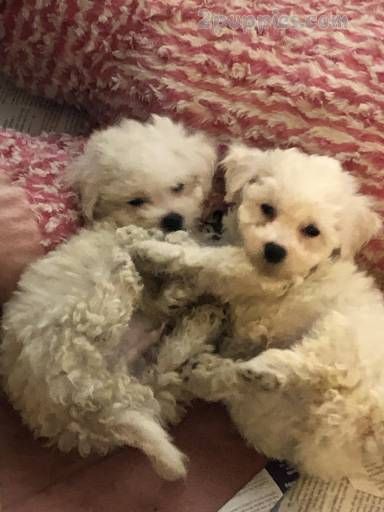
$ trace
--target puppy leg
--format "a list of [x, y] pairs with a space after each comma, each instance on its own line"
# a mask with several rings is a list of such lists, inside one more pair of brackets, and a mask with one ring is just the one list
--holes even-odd
[[148, 457], [157, 473], [163, 478], [171, 481], [186, 477], [186, 456], [179, 451], [171, 441], [169, 436], [157, 421], [153, 418], [138, 411], [128, 411], [123, 414], [121, 419], [123, 423], [114, 429], [114, 433], [122, 443], [141, 449]]
[[352, 342], [354, 335], [344, 317], [339, 314], [332, 313], [319, 321], [312, 331], [310, 335], [303, 337], [297, 345], [291, 349], [267, 349], [258, 356], [239, 365], [239, 370], [244, 380], [252, 382], [267, 391], [283, 387], [291, 382], [302, 383], [305, 388], [309, 382], [314, 387], [322, 382], [322, 386], [332, 387], [349, 389], [354, 387], [361, 377], [360, 372], [358, 355], [355, 346]]
[[203, 353], [194, 358], [183, 368], [182, 375], [185, 389], [195, 397], [208, 401], [219, 401], [229, 399], [234, 392], [236, 393], [239, 384], [238, 365], [234, 360], [224, 358], [216, 354]]
[[184, 279], [180, 277], [172, 277], [171, 279], [167, 279], [165, 284], [163, 285], [159, 294], [155, 300], [155, 305], [161, 312], [167, 316], [174, 316], [177, 311], [188, 306], [197, 301], [199, 294], [196, 287], [191, 279]]
[[255, 386], [264, 391], [271, 391], [276, 390], [284, 386], [288, 383], [290, 376], [301, 374], [305, 364], [301, 355], [291, 350], [270, 349], [248, 361], [244, 362], [238, 364], [238, 375], [244, 382]]
[[189, 359], [202, 351], [209, 351], [213, 348], [211, 344], [215, 340], [222, 330], [224, 318], [224, 313], [223, 308], [212, 305], [203, 305], [192, 309], [192, 311], [184, 315], [164, 342], [158, 356], [157, 368], [159, 373], [163, 373], [180, 369]]
[[140, 271], [164, 273], [172, 275], [187, 276], [192, 279], [196, 290], [201, 294], [206, 293], [214, 294], [227, 301], [229, 296], [236, 290], [242, 289], [244, 293], [251, 291], [253, 295], [260, 286], [260, 279], [242, 249], [230, 246], [218, 247], [203, 247], [196, 245], [179, 245], [153, 240], [134, 243], [131, 249], [132, 258]]
[[189, 400], [190, 394], [186, 395], [183, 380], [180, 371], [187, 361], [201, 352], [210, 352], [213, 348], [213, 344], [222, 330], [224, 317], [223, 309], [212, 305], [205, 305], [194, 308], [190, 313], [184, 315], [178, 322], [169, 335], [165, 337], [158, 355], [156, 366], [152, 370], [152, 379], [151, 386], [155, 392], [155, 396], [160, 404], [163, 417], [169, 422], [176, 423], [182, 418], [184, 411], [183, 403]]
[[[91, 344], [95, 341], [100, 350], [116, 345], [124, 334], [134, 312], [141, 303], [143, 290], [143, 283], [128, 253], [118, 246], [111, 247], [112, 259], [111, 268], [106, 269], [105, 275], [100, 276], [100, 271], [90, 272], [89, 280], [91, 284], [88, 295], [82, 300], [77, 302], [72, 308], [71, 317], [73, 331], [86, 334]], [[103, 344], [97, 343], [98, 339], [103, 332]], [[78, 281], [81, 282], [81, 275]]]
[[[60, 449], [67, 452], [76, 446], [84, 457], [93, 451], [104, 453], [121, 446], [132, 446], [141, 450], [148, 456], [159, 475], [169, 481], [184, 477], [186, 473], [184, 456], [174, 445], [161, 425], [158, 418], [162, 417], [160, 406], [150, 387], [134, 380], [119, 365], [112, 374], [100, 364], [99, 353], [87, 354], [80, 348], [73, 356], [73, 361], [82, 359], [84, 365], [81, 371], [77, 368], [67, 376], [61, 375], [49, 381], [51, 391], [49, 409], [43, 404], [40, 417], [43, 421], [39, 433], [46, 437], [50, 432], [52, 441], [56, 438]], [[65, 362], [67, 366], [70, 362], [67, 356]], [[62, 403], [69, 405], [63, 407]]]
[[[160, 295], [157, 300], [159, 305], [163, 311], [169, 314], [173, 312], [177, 309], [183, 308], [197, 300], [199, 293], [196, 287], [194, 280], [179, 276], [167, 281], [163, 287]], [[197, 248], [198, 244], [186, 231], [176, 231], [165, 236], [165, 241], [173, 244], [187, 247], [193, 246]]]

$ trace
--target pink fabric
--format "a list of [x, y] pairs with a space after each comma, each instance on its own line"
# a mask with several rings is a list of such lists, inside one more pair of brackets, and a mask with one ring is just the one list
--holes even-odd
[[190, 458], [188, 477], [185, 482], [169, 483], [160, 480], [153, 471], [147, 459], [138, 451], [131, 449], [120, 450], [108, 457], [80, 459], [77, 455], [63, 455], [52, 449], [48, 449], [32, 439], [30, 432], [21, 425], [19, 417], [4, 400], [0, 400], [0, 473], [2, 512], [190, 512], [215, 512], [264, 465], [264, 459], [244, 445], [221, 406], [196, 405], [184, 421], [173, 433], [177, 444]]
[[[52, 249], [60, 242], [66, 239], [77, 230], [80, 224], [80, 219], [77, 195], [64, 184], [63, 177], [64, 171], [73, 158], [80, 154], [84, 143], [83, 139], [64, 135], [42, 135], [38, 137], [34, 137], [11, 130], [0, 130], [0, 173], [5, 176], [15, 185], [22, 189], [26, 195], [33, 212], [29, 217], [36, 219], [40, 233], [40, 242], [45, 251]], [[0, 222], [1, 220], [1, 212], [5, 212], [8, 207], [5, 196], [0, 196]], [[27, 229], [22, 226], [22, 222], [20, 217], [20, 229]]]
[[[152, 112], [165, 113], [225, 139], [236, 137], [260, 147], [297, 145], [309, 153], [320, 153], [338, 157], [347, 169], [359, 176], [363, 190], [380, 200], [379, 208], [383, 209], [384, 125], [384, 74], [382, 68], [384, 57], [384, 13], [381, 0], [333, 0], [298, 2], [290, 0], [242, 0], [110, 0], [103, 2], [89, 2], [82, 0], [63, 0], [59, 2], [42, 2], [38, 0], [6, 0], [0, 19], [0, 66], [21, 85], [41, 94], [85, 106], [94, 119], [105, 122], [125, 114], [143, 118]], [[384, 269], [384, 243], [382, 237], [368, 253], [369, 265]], [[308, 26], [281, 28], [284, 14], [295, 15], [297, 22]], [[261, 21], [260, 15], [274, 16], [264, 28], [252, 26], [247, 31], [243, 24]], [[200, 9], [206, 9], [205, 23]]]
[[0, 304], [9, 298], [10, 294], [15, 288], [21, 273], [28, 264], [36, 258], [40, 256], [43, 252], [40, 243], [41, 239], [39, 230], [27, 200], [25, 193], [22, 188], [13, 185], [5, 174], [0, 171]]

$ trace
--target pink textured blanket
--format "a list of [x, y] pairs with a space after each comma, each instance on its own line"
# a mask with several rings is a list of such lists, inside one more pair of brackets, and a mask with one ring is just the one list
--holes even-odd
[[2, 130], [0, 134], [0, 303], [7, 299], [16, 286], [20, 274], [31, 261], [67, 238], [77, 230], [80, 225], [80, 218], [76, 196], [73, 191], [67, 189], [63, 181], [63, 172], [70, 161], [82, 151], [83, 139], [62, 135], [45, 135], [34, 137], [9, 130]]
[[[34, 137], [11, 130], [2, 130], [0, 134], [0, 175], [7, 176], [11, 182], [24, 190], [38, 225], [41, 238], [41, 244], [45, 250], [51, 249], [76, 231], [80, 223], [77, 195], [66, 186], [63, 177], [66, 168], [73, 158], [81, 153], [84, 143], [84, 139], [63, 135], [50, 135], [44, 134], [38, 137]], [[0, 202], [0, 213], [10, 206]]]

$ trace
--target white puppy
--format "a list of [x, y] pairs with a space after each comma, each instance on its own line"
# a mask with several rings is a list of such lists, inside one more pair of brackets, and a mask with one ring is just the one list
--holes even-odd
[[89, 221], [96, 219], [109, 219], [115, 221], [119, 226], [133, 224], [149, 228], [154, 227], [169, 231], [184, 229], [193, 230], [196, 226], [202, 211], [202, 205], [210, 189], [216, 161], [216, 147], [203, 133], [189, 133], [182, 125], [174, 123], [167, 118], [154, 115], [150, 122], [143, 124], [133, 120], [124, 120], [118, 125], [93, 133], [86, 146], [84, 154], [75, 162], [68, 177], [69, 182], [80, 191], [84, 217]]
[[179, 247], [159, 241], [141, 242], [133, 250], [135, 260], [139, 268], [156, 263], [158, 271], [193, 278], [199, 292], [215, 295], [228, 304], [231, 341], [223, 349], [238, 360], [210, 354], [201, 355], [184, 371], [188, 388], [194, 395], [210, 400], [224, 400], [237, 426], [249, 443], [269, 457], [288, 460], [307, 473], [325, 478], [358, 475], [364, 463], [374, 455], [384, 456], [384, 301], [372, 279], [357, 269], [352, 259], [356, 251], [376, 233], [380, 226], [379, 218], [370, 208], [369, 200], [358, 194], [355, 179], [343, 171], [336, 160], [326, 157], [306, 155], [294, 149], [263, 152], [242, 146], [233, 146], [225, 160], [228, 199], [235, 201], [234, 213], [241, 247]]
[[[137, 237], [151, 237], [151, 232], [132, 226], [116, 229], [116, 225], [136, 224], [161, 228], [164, 232], [194, 227], [200, 217], [204, 199], [209, 190], [215, 166], [216, 152], [214, 145], [201, 134], [188, 134], [185, 129], [167, 119], [154, 116], [152, 122], [144, 125], [134, 121], [123, 121], [120, 125], [95, 133], [71, 173], [70, 180], [80, 188], [85, 217], [90, 221], [101, 218], [106, 221], [86, 229], [31, 266], [23, 275], [18, 290], [5, 306], [2, 327], [1, 369], [5, 389], [14, 405], [37, 436], [46, 438], [66, 451], [76, 447], [83, 456], [93, 451], [104, 453], [118, 446], [131, 445], [140, 448], [148, 455], [159, 474], [168, 480], [185, 476], [184, 457], [171, 442], [162, 425], [180, 419], [181, 410], [176, 403], [179, 377], [173, 370], [182, 364], [199, 343], [205, 343], [220, 327], [220, 312], [212, 314], [215, 309], [208, 306], [194, 309], [184, 316], [170, 318], [167, 297], [175, 305], [171, 287], [162, 302], [163, 309], [156, 307], [157, 283], [138, 274], [129, 256], [130, 243]], [[167, 358], [156, 359], [156, 345], [160, 340], [175, 351]], [[164, 236], [160, 230], [152, 236]]]

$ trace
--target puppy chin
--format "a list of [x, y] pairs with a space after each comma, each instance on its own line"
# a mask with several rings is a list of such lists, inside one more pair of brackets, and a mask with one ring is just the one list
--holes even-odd
[[305, 277], [305, 274], [298, 273], [293, 271], [286, 262], [277, 264], [268, 263], [264, 257], [261, 250], [251, 250], [245, 245], [245, 251], [250, 261], [259, 275], [268, 280], [275, 282], [284, 281], [284, 282], [291, 281], [293, 282], [300, 281]]
[[277, 266], [266, 262], [262, 255], [260, 253], [256, 253], [250, 252], [246, 250], [246, 253], [250, 261], [255, 268], [257, 273], [266, 278], [276, 281], [281, 280], [285, 280], [289, 278], [283, 270], [281, 265]]

